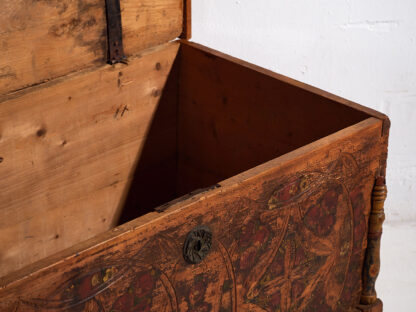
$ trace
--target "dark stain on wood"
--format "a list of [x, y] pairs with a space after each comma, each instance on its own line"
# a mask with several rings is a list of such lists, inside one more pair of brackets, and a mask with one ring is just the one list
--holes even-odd
[[0, 79], [15, 79], [16, 77], [16, 75], [11, 66], [5, 66], [1, 68], [0, 69]]
[[120, 111], [120, 107], [118, 107], [115, 112], [113, 116], [114, 119], [117, 119], [118, 116]]
[[122, 118], [126, 113], [127, 111], [128, 113], [129, 109], [127, 105], [123, 105], [125, 106], [121, 106], [117, 108], [114, 115], [113, 116], [114, 119]]
[[228, 103], [228, 98], [225, 96], [222, 97], [222, 102], [225, 107]]
[[[88, 11], [92, 10], [101, 9], [100, 3], [98, 2], [78, 1], [78, 8], [76, 16], [75, 16], [66, 23], [57, 24], [50, 27], [49, 32], [53, 37], [71, 37], [76, 41], [76, 45], [87, 48], [91, 52], [99, 58], [93, 62], [101, 61], [105, 58], [106, 44], [106, 32], [105, 27], [98, 27], [98, 23], [94, 15], [89, 15]], [[91, 35], [93, 31], [96, 35]], [[92, 39], [86, 39], [87, 37]]]
[[153, 89], [152, 94], [154, 97], [159, 97], [161, 95], [161, 91], [158, 89]]
[[120, 90], [122, 86], [121, 76], [122, 78], [123, 74], [122, 72], [121, 72], [118, 73], [117, 85]]
[[36, 4], [41, 3], [57, 9], [59, 15], [61, 15], [66, 12], [68, 8], [68, 4], [64, 1], [56, 0], [32, 0], [32, 2]]
[[127, 105], [125, 105], [121, 113], [121, 117], [123, 117], [126, 112], [130, 110], [128, 109]]
[[40, 137], [45, 137], [45, 136], [47, 132], [48, 131], [44, 128], [40, 128], [36, 133], [37, 136]]
[[53, 25], [49, 30], [50, 34], [54, 36], [59, 37], [66, 35], [72, 35], [74, 31], [75, 32], [81, 31], [82, 27], [78, 27], [81, 23], [80, 19], [76, 18], [72, 18], [69, 23], [63, 23], [59, 25]]
[[114, 186], [118, 184], [120, 182], [118, 180], [113, 182], [108, 186], [112, 187], [110, 186]]

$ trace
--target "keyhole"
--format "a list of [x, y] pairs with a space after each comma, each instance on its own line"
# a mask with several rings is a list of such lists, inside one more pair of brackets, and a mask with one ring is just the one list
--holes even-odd
[[201, 250], [202, 246], [201, 242], [202, 241], [198, 240], [194, 247], [194, 249], [197, 253], [198, 252]]
[[198, 226], [191, 230], [188, 234], [185, 240], [183, 247], [183, 256], [186, 261], [191, 264], [197, 264], [204, 260], [210, 251], [212, 244], [212, 233], [210, 229], [206, 226]]

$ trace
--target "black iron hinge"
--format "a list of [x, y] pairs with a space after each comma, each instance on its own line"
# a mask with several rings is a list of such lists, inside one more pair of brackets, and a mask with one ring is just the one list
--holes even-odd
[[122, 38], [122, 28], [121, 19], [120, 4], [119, 0], [106, 0], [107, 31], [108, 53], [108, 63], [111, 64], [125, 62], [126, 58], [124, 52]]

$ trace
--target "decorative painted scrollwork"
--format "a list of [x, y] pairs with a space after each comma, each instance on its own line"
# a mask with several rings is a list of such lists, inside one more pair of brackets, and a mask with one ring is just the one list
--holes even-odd
[[[343, 311], [352, 302], [359, 300], [360, 270], [362, 266], [367, 228], [366, 214], [369, 195], [364, 192], [363, 187], [372, 176], [368, 172], [359, 172], [357, 163], [351, 155], [342, 154], [338, 160], [314, 171], [304, 171], [288, 176], [283, 176], [263, 184], [256, 198], [241, 196], [237, 198], [230, 196], [223, 203], [225, 213], [218, 218], [215, 213], [200, 216], [192, 222], [210, 225], [195, 227], [188, 233], [190, 225], [171, 227], [149, 238], [140, 249], [121, 259], [115, 256], [77, 272], [70, 276], [63, 285], [50, 292], [48, 299], [38, 299], [22, 300], [17, 308], [26, 311], [32, 309], [84, 312], [89, 311], [150, 311], [282, 311]], [[370, 219], [369, 251], [372, 245], [371, 236], [376, 243], [380, 230], [379, 226], [382, 215], [381, 203], [385, 197], [383, 185], [377, 185], [373, 194], [373, 210]]]

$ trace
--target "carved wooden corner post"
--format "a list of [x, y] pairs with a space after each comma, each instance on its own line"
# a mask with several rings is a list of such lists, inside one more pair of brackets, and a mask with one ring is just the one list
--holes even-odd
[[382, 232], [382, 226], [385, 219], [384, 208], [384, 203], [387, 196], [387, 189], [384, 177], [377, 177], [372, 194], [372, 208], [369, 220], [368, 240], [362, 276], [363, 283], [363, 287], [360, 302], [359, 310], [373, 312], [382, 312], [382, 302], [377, 298], [377, 294], [375, 288], [375, 283], [380, 271], [380, 244]]

